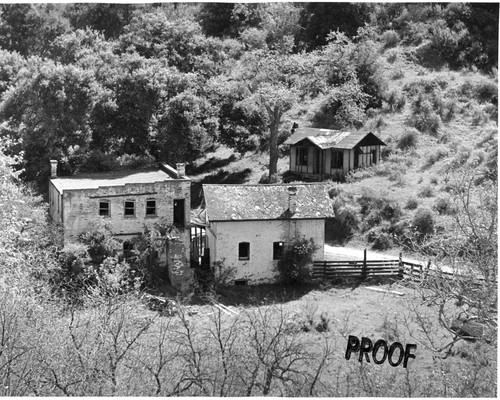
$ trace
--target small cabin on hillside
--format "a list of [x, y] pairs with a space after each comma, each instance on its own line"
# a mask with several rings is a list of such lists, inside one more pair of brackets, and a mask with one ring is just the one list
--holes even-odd
[[325, 219], [334, 215], [326, 184], [309, 184], [277, 185], [203, 185], [204, 203], [204, 211], [198, 216], [204, 219], [198, 222], [203, 228], [210, 265], [220, 261], [227, 267], [235, 269], [234, 282], [239, 284], [272, 282], [276, 276], [276, 265], [283, 255], [284, 250], [298, 238], [313, 239], [318, 248], [314, 254], [314, 260], [324, 260]]
[[110, 222], [114, 236], [123, 242], [124, 248], [130, 245], [130, 239], [141, 235], [146, 227], [152, 227], [157, 223], [176, 225], [180, 234], [179, 240], [169, 243], [164, 255], [170, 281], [174, 287], [182, 287], [191, 282], [192, 274], [189, 265], [189, 238], [190, 194], [191, 180], [185, 176], [184, 164], [178, 163], [176, 169], [162, 163], [151, 165], [147, 168], [75, 175], [64, 177], [57, 176], [57, 160], [51, 160], [51, 177], [49, 181], [49, 211], [52, 221], [61, 225], [64, 232], [64, 245], [76, 242], [80, 234], [89, 230], [96, 219], [102, 218]]
[[357, 168], [377, 164], [381, 158], [381, 146], [387, 145], [371, 132], [361, 131], [356, 132], [311, 128], [296, 128], [293, 133], [284, 143], [290, 145], [290, 171], [303, 176], [322, 178], [329, 177], [341, 178], [348, 172]]

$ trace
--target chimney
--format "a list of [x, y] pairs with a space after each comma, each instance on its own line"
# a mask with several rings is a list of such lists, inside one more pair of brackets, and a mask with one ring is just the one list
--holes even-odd
[[297, 187], [290, 186], [292, 187], [288, 187], [289, 203], [289, 212], [291, 215], [295, 214], [297, 206], [296, 199], [296, 197]]
[[184, 176], [185, 176], [185, 163], [177, 163], [176, 166], [178, 177], [180, 178]]
[[291, 134], [293, 135], [295, 131], [299, 126], [296, 122], [294, 122], [291, 129]]
[[57, 171], [58, 161], [56, 160], [50, 160], [51, 168], [51, 178], [53, 178], [57, 177]]

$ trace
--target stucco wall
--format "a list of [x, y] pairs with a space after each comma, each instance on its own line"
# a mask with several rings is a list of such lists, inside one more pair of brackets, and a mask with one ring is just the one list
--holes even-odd
[[[174, 200], [185, 199], [184, 209], [185, 221], [186, 228], [189, 224], [190, 208], [190, 181], [186, 179], [143, 184], [138, 183], [122, 186], [101, 187], [97, 189], [87, 189], [67, 190], [63, 191], [64, 244], [75, 242], [80, 234], [89, 230], [96, 219], [103, 218], [111, 223], [113, 232], [119, 240], [127, 240], [143, 232], [145, 226], [151, 227], [158, 222], [169, 224], [173, 223], [174, 217]], [[166, 256], [169, 277], [173, 286], [183, 290], [192, 283], [193, 276], [189, 263], [189, 227], [181, 233], [180, 240], [168, 249]], [[99, 217], [99, 203], [102, 199], [110, 202], [110, 217]], [[124, 204], [125, 200], [135, 200], [135, 216], [124, 216]], [[146, 203], [148, 199], [156, 199], [156, 216], [146, 216]]]
[[51, 182], [49, 182], [49, 214], [51, 218], [54, 223], [62, 223], [62, 198], [59, 192]]
[[[173, 222], [174, 199], [185, 199], [185, 216], [189, 219], [190, 195], [190, 181], [186, 180], [171, 181], [142, 184], [133, 184], [122, 186], [101, 187], [97, 189], [89, 189], [67, 190], [63, 192], [64, 224], [64, 236], [65, 242], [76, 241], [78, 235], [88, 230], [92, 221], [99, 217], [99, 202], [105, 200], [110, 201], [110, 217], [104, 217], [111, 222], [114, 233], [119, 237], [127, 238], [144, 231], [144, 225], [151, 226], [161, 220], [168, 224]], [[135, 200], [135, 216], [124, 216], [124, 204], [125, 200]], [[146, 216], [146, 199], [156, 199], [156, 216]]]
[[[259, 221], [239, 221], [213, 222], [207, 230], [207, 244], [210, 249], [210, 259], [211, 263], [224, 260], [225, 267], [236, 267], [235, 280], [246, 280], [254, 284], [272, 281], [276, 274], [274, 269], [277, 261], [273, 260], [273, 242], [283, 241], [287, 244], [296, 237], [313, 238], [315, 243], [319, 248], [313, 256], [313, 260], [324, 260], [324, 219], [314, 219], [312, 220], [281, 220]], [[250, 243], [250, 255], [249, 260], [238, 260], [238, 245], [241, 241]]]

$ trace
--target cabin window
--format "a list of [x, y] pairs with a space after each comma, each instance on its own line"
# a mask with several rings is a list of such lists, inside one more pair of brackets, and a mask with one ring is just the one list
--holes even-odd
[[308, 164], [308, 148], [306, 147], [297, 147], [296, 150], [297, 151], [296, 156], [296, 165], [307, 166]]
[[174, 201], [174, 211], [173, 209], [174, 215], [174, 224], [180, 226], [184, 226], [185, 224], [185, 200], [183, 199], [177, 199], [175, 200]]
[[250, 243], [248, 242], [240, 242], [238, 248], [238, 259], [241, 260], [249, 260], [250, 250]]
[[376, 164], [377, 162], [377, 152], [376, 150], [372, 150], [371, 152], [372, 160], [372, 164]]
[[283, 258], [284, 250], [284, 243], [282, 242], [274, 242], [273, 245], [273, 260], [280, 260]]
[[150, 199], [146, 200], [146, 216], [156, 216], [156, 200], [154, 199]]
[[331, 157], [331, 168], [334, 169], [342, 169], [343, 167], [343, 151], [339, 150], [332, 150]]
[[131, 217], [135, 216], [135, 201], [133, 200], [126, 200], [124, 203], [124, 216], [127, 217]]
[[110, 202], [106, 200], [104, 200], [99, 202], [99, 215], [102, 216], [110, 216]]

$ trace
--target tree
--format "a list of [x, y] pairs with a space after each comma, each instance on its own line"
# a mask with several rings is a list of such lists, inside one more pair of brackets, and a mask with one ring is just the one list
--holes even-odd
[[102, 33], [107, 38], [116, 38], [123, 33], [124, 27], [128, 25], [131, 21], [135, 10], [139, 9], [141, 6], [129, 4], [72, 4], [68, 5], [64, 13], [71, 23], [74, 29], [84, 29], [88, 28]]
[[25, 175], [28, 180], [34, 180], [41, 184], [49, 176], [49, 167], [48, 160], [52, 158], [60, 160], [63, 173], [70, 173], [76, 170], [86, 156], [91, 138], [90, 117], [93, 109], [100, 96], [102, 89], [95, 80], [93, 73], [73, 66], [65, 66], [32, 58], [28, 63], [28, 68], [18, 75], [13, 86], [5, 93], [0, 110], [0, 116], [6, 120], [16, 139], [21, 139], [24, 153]]
[[6, 50], [19, 52], [22, 56], [39, 55], [44, 55], [52, 41], [58, 36], [69, 30], [69, 24], [62, 14], [64, 5], [58, 4], [4, 4], [0, 6], [0, 47]]

